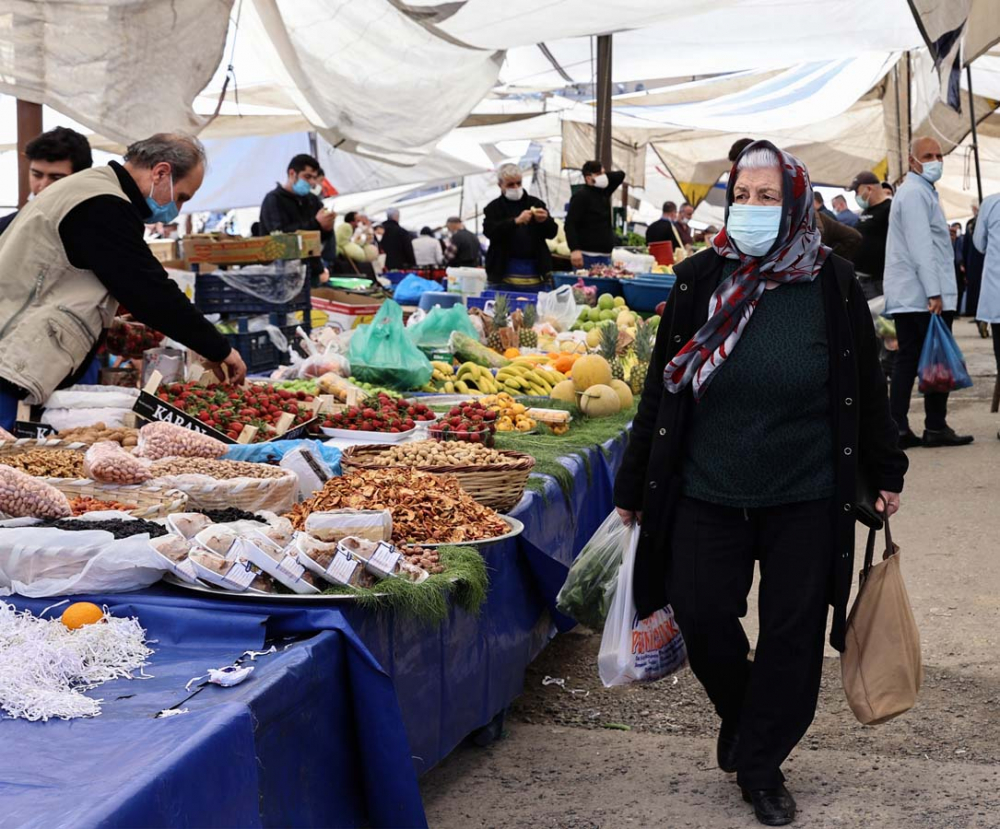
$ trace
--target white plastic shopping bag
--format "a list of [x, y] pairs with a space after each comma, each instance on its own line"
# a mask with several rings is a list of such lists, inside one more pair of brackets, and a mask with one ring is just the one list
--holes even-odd
[[639, 525], [633, 524], [630, 529], [628, 541], [619, 570], [617, 584], [604, 629], [598, 659], [599, 675], [605, 688], [634, 682], [658, 680], [681, 668], [686, 662], [686, 652], [682, 638], [669, 605], [644, 619], [638, 619], [633, 596], [633, 570], [639, 535]]

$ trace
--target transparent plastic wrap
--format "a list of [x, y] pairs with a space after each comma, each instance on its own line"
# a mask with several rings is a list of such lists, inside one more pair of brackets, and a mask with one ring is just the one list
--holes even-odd
[[61, 518], [70, 516], [72, 512], [70, 505], [65, 495], [53, 486], [10, 467], [0, 465], [0, 514], [12, 517]]
[[587, 543], [572, 565], [557, 598], [557, 609], [582, 624], [598, 632], [603, 630], [617, 582], [618, 574], [624, 551], [631, 538], [632, 528], [624, 524], [616, 512], [612, 512], [605, 520]]
[[230, 287], [262, 300], [277, 305], [289, 303], [302, 291], [307, 273], [305, 266], [300, 261], [290, 261], [280, 260], [267, 265], [244, 266], [237, 270], [217, 270], [212, 273]]
[[153, 422], [144, 426], [139, 430], [136, 454], [141, 457], [156, 460], [171, 457], [187, 457], [218, 458], [225, 454], [230, 446], [207, 435], [203, 435], [186, 428], [163, 422]]
[[149, 462], [136, 457], [124, 449], [117, 443], [110, 441], [99, 441], [91, 446], [84, 455], [83, 470], [87, 477], [98, 482], [125, 485], [139, 484], [151, 479], [152, 475], [149, 468]]
[[579, 313], [572, 286], [562, 286], [551, 292], [539, 292], [537, 304], [539, 321], [549, 323], [560, 331], [568, 331], [576, 321]]

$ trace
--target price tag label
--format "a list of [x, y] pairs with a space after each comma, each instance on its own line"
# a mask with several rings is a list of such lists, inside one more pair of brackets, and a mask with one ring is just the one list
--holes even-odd
[[334, 556], [326, 571], [330, 578], [336, 582], [343, 585], [350, 585], [354, 578], [355, 572], [358, 566], [358, 562], [338, 551]]
[[183, 575], [188, 576], [192, 579], [197, 579], [197, 574], [191, 561], [185, 559], [175, 563], [176, 570]]
[[227, 573], [222, 576], [223, 580], [230, 582], [235, 585], [240, 589], [246, 589], [251, 584], [258, 574], [258, 570], [250, 563], [242, 560], [238, 560]]
[[378, 543], [376, 548], [368, 562], [370, 568], [381, 574], [389, 575], [395, 572], [397, 566], [401, 556], [392, 545], [383, 541]]
[[277, 565], [279, 569], [295, 579], [299, 579], [303, 576], [305, 569], [293, 556], [285, 556]]

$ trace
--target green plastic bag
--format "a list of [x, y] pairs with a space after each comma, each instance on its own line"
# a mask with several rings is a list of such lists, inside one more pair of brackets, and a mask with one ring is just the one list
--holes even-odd
[[447, 349], [452, 331], [459, 331], [474, 339], [478, 339], [478, 333], [469, 318], [465, 305], [456, 305], [446, 309], [436, 305], [422, 321], [405, 329], [408, 337], [417, 347], [435, 349]]
[[357, 328], [350, 341], [348, 356], [353, 376], [362, 381], [381, 386], [402, 390], [419, 388], [428, 382], [433, 370], [429, 361], [407, 337], [403, 324], [401, 307], [392, 300], [386, 300], [371, 323]]

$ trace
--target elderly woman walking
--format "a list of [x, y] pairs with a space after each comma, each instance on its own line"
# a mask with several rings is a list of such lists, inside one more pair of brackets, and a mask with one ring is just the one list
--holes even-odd
[[501, 194], [484, 208], [484, 233], [490, 241], [485, 263], [488, 279], [492, 286], [520, 292], [535, 292], [545, 285], [551, 268], [551, 255], [545, 240], [555, 238], [559, 228], [549, 214], [544, 201], [527, 193], [523, 187], [522, 172], [517, 165], [509, 163], [498, 168], [498, 184]]
[[[690, 664], [722, 719], [716, 751], [721, 770], [732, 772], [761, 824], [782, 826], [794, 820], [795, 804], [779, 768], [814, 719], [821, 674], [829, 603], [833, 605], [832, 646], [842, 651], [853, 568], [854, 524], [859, 475], [882, 494], [877, 508], [896, 512], [907, 466], [889, 410], [870, 313], [852, 267], [820, 243], [808, 173], [800, 162], [764, 140], [748, 144], [735, 163], [728, 183], [726, 225], [708, 250], [679, 264], [625, 457], [615, 485], [615, 502], [622, 519], [642, 524], [634, 578], [636, 606], [641, 618], [670, 602], [686, 642]], [[756, 560], [760, 560], [759, 633], [753, 662], [743, 624]]]

